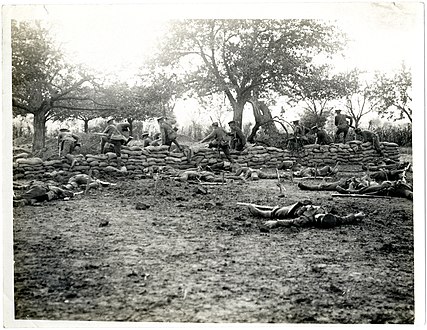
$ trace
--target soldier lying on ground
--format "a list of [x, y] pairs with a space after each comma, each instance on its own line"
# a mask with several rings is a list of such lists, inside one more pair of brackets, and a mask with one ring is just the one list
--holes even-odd
[[[242, 167], [238, 166], [237, 168], [236, 166], [236, 176], [241, 176], [247, 179], [251, 178], [252, 180], [263, 179], [277, 179], [277, 173], [268, 173], [264, 171], [261, 170], [263, 169], [255, 169], [248, 167]], [[290, 179], [290, 175], [286, 173], [283, 173], [278, 175], [282, 178], [286, 178]]]
[[[77, 174], [79, 175], [72, 176], [65, 185], [61, 185], [54, 181], [50, 180], [46, 182], [38, 181], [32, 181], [28, 186], [24, 187], [26, 190], [23, 194], [14, 196], [14, 205], [33, 205], [40, 202], [73, 197], [75, 193], [74, 194], [73, 190], [81, 187], [83, 184], [85, 188], [90, 176], [86, 174]], [[114, 184], [96, 179], [91, 179], [88, 188], [97, 188], [101, 186], [109, 186]]]
[[369, 173], [369, 177], [378, 182], [387, 181], [394, 181], [404, 179], [407, 171], [407, 169], [391, 170], [386, 169], [378, 171]]
[[338, 167], [339, 163], [338, 161], [334, 167], [332, 167], [327, 165], [320, 168], [311, 168], [313, 167], [301, 168], [300, 165], [299, 164], [294, 167], [294, 169], [300, 168], [302, 169], [300, 169], [293, 172], [294, 177], [308, 177], [321, 176], [319, 177], [326, 176], [332, 176], [338, 173]]
[[378, 171], [384, 169], [396, 170], [401, 169], [408, 168], [409, 172], [411, 168], [411, 164], [408, 162], [404, 162], [402, 163], [390, 160], [391, 159], [387, 159], [384, 161], [380, 161], [374, 164], [363, 164], [362, 167], [363, 170]]
[[352, 213], [346, 216], [340, 216], [329, 213], [325, 207], [313, 205], [310, 201], [305, 201], [303, 202], [298, 202], [289, 206], [280, 207], [258, 206], [253, 204], [249, 204], [248, 207], [251, 214], [258, 217], [273, 219], [280, 219], [278, 220], [270, 220], [265, 222], [264, 225], [270, 228], [285, 227], [295, 226], [298, 227], [307, 227], [312, 226], [316, 227], [327, 228], [348, 224], [355, 224], [360, 222], [366, 216], [361, 212], [354, 214]]
[[370, 179], [366, 176], [360, 178], [340, 179], [339, 181], [326, 183], [322, 183], [315, 185], [310, 185], [302, 182], [298, 183], [298, 187], [302, 190], [319, 191], [336, 191], [345, 194], [366, 194], [383, 196], [402, 197], [412, 200], [413, 198], [412, 186], [402, 180], [392, 181], [384, 181], [379, 183]]
[[337, 185], [337, 192], [344, 194], [361, 194], [382, 196], [403, 197], [413, 201], [413, 192], [412, 186], [405, 182], [401, 180], [395, 181], [384, 181], [378, 184], [354, 189], [349, 188], [345, 189]]
[[67, 197], [71, 197], [74, 195], [72, 191], [60, 187], [57, 182], [49, 181], [45, 182], [39, 181], [32, 181], [25, 192], [23, 194], [14, 196], [14, 206], [23, 205], [33, 205], [40, 202], [53, 200], [54, 199], [62, 199]]
[[65, 188], [70, 190], [80, 188], [81, 186], [85, 186], [89, 184], [89, 188], [96, 188], [110, 186], [116, 184], [98, 180], [100, 179], [92, 178], [86, 174], [79, 174], [72, 176], [68, 181], [68, 183], [64, 186]]

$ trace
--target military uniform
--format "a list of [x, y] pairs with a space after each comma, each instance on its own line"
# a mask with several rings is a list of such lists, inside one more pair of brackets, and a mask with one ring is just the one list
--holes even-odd
[[268, 221], [264, 224], [271, 228], [296, 226], [297, 227], [309, 227], [311, 226], [324, 228], [328, 228], [345, 224], [352, 224], [360, 222], [364, 216], [362, 213], [356, 214], [350, 214], [346, 216], [339, 216], [330, 214], [324, 207], [313, 205], [310, 203], [303, 203], [299, 202], [292, 205], [283, 207], [276, 207], [269, 210], [265, 210], [252, 204], [249, 205], [249, 211], [254, 215], [260, 217], [273, 219], [277, 219], [279, 220]]
[[382, 156], [384, 155], [381, 149], [379, 142], [379, 138], [377, 134], [373, 132], [365, 130], [362, 130], [358, 128], [358, 129], [355, 130], [356, 134], [361, 136], [363, 142], [371, 142], [373, 145], [375, 150]]
[[217, 123], [212, 123], [213, 130], [210, 134], [200, 141], [200, 143], [203, 143], [211, 140], [213, 141], [209, 143], [209, 148], [216, 148], [221, 149], [224, 153], [226, 157], [230, 162], [234, 162], [231, 157], [230, 152], [230, 147], [228, 141], [228, 134], [223, 128], [219, 127]]
[[[338, 141], [339, 137], [340, 134], [343, 133], [343, 140], [344, 144], [346, 142], [346, 138], [349, 130], [349, 127], [352, 125], [353, 121], [352, 117], [340, 113], [340, 110], [336, 110], [337, 114], [335, 117], [335, 125], [337, 128], [337, 130], [335, 134], [335, 141]], [[347, 120], [347, 118], [350, 122], [349, 124]]]

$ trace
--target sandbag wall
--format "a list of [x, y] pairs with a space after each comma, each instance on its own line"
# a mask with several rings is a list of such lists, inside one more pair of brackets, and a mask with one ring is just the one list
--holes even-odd
[[[301, 165], [307, 166], [332, 165], [338, 161], [342, 164], [365, 164], [375, 162], [379, 157], [379, 155], [370, 142], [363, 143], [357, 140], [350, 141], [345, 144], [317, 145], [305, 145], [299, 157]], [[394, 143], [384, 142], [380, 142], [380, 146], [385, 158], [387, 158], [399, 162], [399, 156], [398, 145]]]
[[[342, 164], [359, 164], [373, 162], [378, 158], [378, 154], [370, 143], [362, 143], [358, 141], [351, 141], [346, 144], [333, 144], [328, 146], [312, 145], [305, 146], [301, 151], [293, 152], [272, 147], [254, 146], [248, 148], [241, 152], [232, 151], [231, 156], [241, 165], [256, 168], [273, 168], [285, 161], [296, 161], [305, 166], [309, 166], [335, 164], [337, 160]], [[126, 175], [143, 176], [144, 170], [151, 167], [168, 165], [177, 169], [185, 169], [208, 165], [212, 167], [221, 166], [226, 159], [222, 152], [220, 157], [217, 150], [207, 148], [197, 149], [190, 163], [182, 153], [170, 153], [167, 146], [151, 147], [144, 148], [137, 146], [122, 148], [122, 165], [125, 165], [127, 170]], [[29, 158], [23, 154], [14, 160], [13, 167], [13, 179], [34, 179], [51, 178], [64, 173], [69, 174], [88, 173], [91, 168], [94, 173], [100, 172], [121, 175], [117, 170], [117, 156], [113, 153], [102, 154], [96, 155], [89, 154], [76, 156], [77, 163], [71, 170], [69, 163], [65, 160], [54, 160], [44, 161], [39, 158]], [[386, 158], [399, 161], [398, 147], [395, 143], [382, 142], [381, 147]]]

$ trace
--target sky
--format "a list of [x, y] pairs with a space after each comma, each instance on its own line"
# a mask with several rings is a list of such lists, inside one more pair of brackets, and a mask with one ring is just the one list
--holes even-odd
[[[312, 18], [325, 19], [337, 24], [349, 35], [349, 41], [345, 58], [334, 58], [334, 64], [339, 72], [357, 67], [372, 73], [377, 70], [389, 72], [397, 68], [403, 61], [414, 69], [420, 63], [420, 47], [422, 47], [423, 15], [422, 3], [402, 2], [394, 3], [346, 2], [336, 3], [324, 2], [279, 4], [275, 1], [257, 5], [236, 6], [218, 1], [212, 4], [166, 4], [151, 5], [147, 4], [131, 5], [50, 5], [18, 6], [11, 8], [10, 17], [21, 19], [43, 19], [49, 21], [58, 41], [73, 60], [84, 63], [100, 72], [116, 72], [121, 79], [129, 81], [155, 46], [156, 41], [164, 31], [167, 20], [173, 18], [239, 18], [243, 17], [256, 18]], [[188, 111], [198, 106], [193, 100], [177, 103], [176, 109], [178, 120], [183, 125], [192, 118]], [[247, 116], [246, 120], [251, 120], [251, 116]]]

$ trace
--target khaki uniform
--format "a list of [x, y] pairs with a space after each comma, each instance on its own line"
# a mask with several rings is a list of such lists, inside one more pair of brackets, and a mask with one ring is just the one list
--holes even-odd
[[277, 207], [270, 210], [263, 210], [253, 205], [249, 205], [249, 210], [253, 215], [265, 218], [276, 219], [280, 219], [266, 224], [268, 224], [271, 228], [278, 227], [288, 227], [292, 226], [301, 227], [308, 227], [312, 226], [316, 227], [327, 228], [345, 224], [358, 223], [361, 219], [361, 217], [357, 217], [353, 214], [342, 217], [328, 213], [324, 207], [310, 204], [306, 204], [298, 202], [292, 205], [283, 207]]

